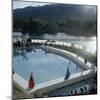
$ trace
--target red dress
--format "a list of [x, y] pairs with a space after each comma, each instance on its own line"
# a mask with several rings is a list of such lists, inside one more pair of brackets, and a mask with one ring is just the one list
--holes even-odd
[[29, 84], [29, 88], [32, 89], [35, 85], [34, 80], [32, 74], [30, 77]]

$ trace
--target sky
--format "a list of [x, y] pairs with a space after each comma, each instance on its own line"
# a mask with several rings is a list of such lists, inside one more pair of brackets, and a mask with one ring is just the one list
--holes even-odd
[[[44, 6], [44, 5], [48, 5], [52, 3], [29, 2], [29, 1], [27, 2], [25, 1], [24, 3], [23, 1], [20, 0], [19, 1], [15, 1], [13, 0], [13, 9], [17, 9], [17, 8], [23, 8], [28, 6], [33, 6], [36, 7], [36, 6]], [[20, 2], [19, 2], [20, 1]]]

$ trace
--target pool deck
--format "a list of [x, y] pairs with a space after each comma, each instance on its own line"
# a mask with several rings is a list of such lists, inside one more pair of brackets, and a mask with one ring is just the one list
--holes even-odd
[[[84, 63], [84, 59], [80, 57], [77, 57], [77, 55], [73, 53], [63, 50], [47, 46], [46, 47], [47, 49], [52, 50], [54, 51], [52, 52], [57, 52], [63, 56], [66, 57], [66, 56], [71, 58], [72, 59], [77, 63], [86, 69], [87, 70], [74, 74], [70, 75], [70, 77], [66, 80], [64, 80], [64, 77], [61, 77], [57, 79], [42, 83], [38, 84], [37, 83], [33, 89], [29, 89], [28, 86], [28, 81], [26, 80], [16, 73], [13, 74], [13, 81], [14, 85], [27, 95], [31, 95], [29, 96], [34, 97], [35, 92], [38, 96], [39, 95], [43, 93], [47, 93], [53, 90], [69, 85], [74, 83], [77, 82], [81, 81], [94, 76], [96, 72], [97, 71], [95, 66], [93, 66], [90, 62]], [[33, 42], [42, 42], [40, 41], [34, 40]], [[69, 46], [71, 45], [69, 44], [65, 44]], [[45, 40], [44, 43], [46, 42]], [[42, 41], [43, 43], [43, 40]], [[43, 47], [44, 49], [44, 46]]]

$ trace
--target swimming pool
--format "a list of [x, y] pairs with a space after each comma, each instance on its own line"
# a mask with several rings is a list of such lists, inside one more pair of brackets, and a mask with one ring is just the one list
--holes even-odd
[[56, 79], [62, 77], [66, 78], [65, 77], [65, 75], [67, 79], [71, 76], [69, 75], [75, 74], [75, 73], [84, 71], [86, 69], [84, 69], [80, 66], [74, 63], [74, 62], [67, 58], [62, 57], [49, 51], [45, 50], [40, 47], [36, 47], [32, 48], [17, 48], [15, 49], [14, 47], [13, 54], [13, 68], [15, 72], [24, 78], [24, 79], [29, 80], [30, 76], [30, 73], [33, 72], [34, 79], [36, 84], [42, 83], [45, 82]]

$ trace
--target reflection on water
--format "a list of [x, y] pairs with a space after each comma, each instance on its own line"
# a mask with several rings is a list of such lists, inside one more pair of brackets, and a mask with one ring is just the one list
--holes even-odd
[[69, 75], [85, 70], [82, 67], [78, 66], [70, 60], [66, 58], [66, 59], [60, 56], [54, 54], [47, 51], [46, 50], [46, 54], [45, 51], [39, 48], [28, 48], [24, 49], [22, 48], [18, 48], [17, 50], [17, 48], [12, 51], [14, 51], [13, 54], [13, 67], [14, 71], [20, 75], [27, 80], [29, 80], [30, 74], [32, 72], [33, 72], [34, 78], [36, 83], [40, 83], [48, 81], [59, 78], [60, 77], [65, 77], [63, 78], [67, 79], [71, 76]]

